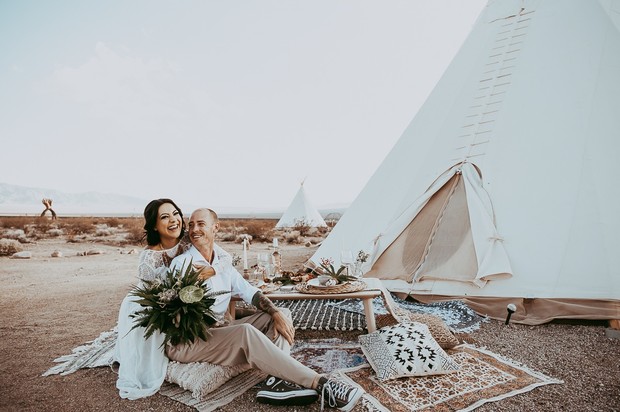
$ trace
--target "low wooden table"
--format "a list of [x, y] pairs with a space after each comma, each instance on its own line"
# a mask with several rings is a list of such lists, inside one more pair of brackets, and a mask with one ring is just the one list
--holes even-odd
[[[360, 279], [367, 283], [367, 288], [361, 291], [345, 293], [333, 293], [317, 294], [301, 293], [294, 290], [290, 291], [277, 291], [266, 294], [271, 300], [302, 300], [315, 299], [319, 300], [326, 299], [342, 300], [347, 299], [361, 299], [363, 303], [368, 333], [376, 331], [376, 325], [372, 300], [382, 294], [381, 290], [377, 288], [374, 281], [379, 281], [376, 279]], [[229, 309], [232, 314], [236, 303], [239, 298], [233, 297], [230, 303]]]

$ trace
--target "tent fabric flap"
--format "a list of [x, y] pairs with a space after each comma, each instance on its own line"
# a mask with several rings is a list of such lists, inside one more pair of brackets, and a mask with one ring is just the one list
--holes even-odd
[[482, 180], [474, 165], [465, 163], [454, 166], [437, 178], [424, 194], [395, 220], [385, 232], [376, 239], [371, 269], [366, 276], [384, 279], [401, 279], [413, 284], [430, 280], [468, 282], [482, 288], [489, 280], [510, 278], [512, 270], [500, 236], [495, 226], [492, 204], [482, 185]]

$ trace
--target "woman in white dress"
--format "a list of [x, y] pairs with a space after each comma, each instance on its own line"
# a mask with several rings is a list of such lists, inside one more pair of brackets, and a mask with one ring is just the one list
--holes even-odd
[[[124, 299], [119, 310], [118, 327], [118, 336], [115, 348], [115, 358], [120, 364], [116, 385], [122, 398], [135, 399], [149, 396], [157, 392], [164, 380], [168, 363], [163, 347], [164, 335], [156, 332], [146, 341], [144, 337], [145, 328], [140, 327], [133, 329], [135, 319], [130, 316], [142, 308], [135, 300], [139, 298], [128, 294]], [[180, 208], [170, 199], [155, 199], [147, 205], [144, 212], [145, 223], [144, 227], [147, 246], [139, 255], [138, 275], [139, 281], [151, 280], [164, 275], [171, 260], [188, 249], [191, 245], [185, 236], [185, 222]]]

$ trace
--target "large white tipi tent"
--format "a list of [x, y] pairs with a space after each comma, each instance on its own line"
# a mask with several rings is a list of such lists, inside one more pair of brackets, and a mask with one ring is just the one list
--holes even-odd
[[312, 227], [323, 227], [327, 226], [323, 218], [319, 212], [310, 201], [307, 196], [304, 189], [304, 181], [302, 181], [299, 189], [289, 206], [276, 225], [277, 228], [293, 227], [302, 222]]
[[496, 318], [506, 317], [506, 303], [514, 303], [519, 307], [512, 319], [535, 325], [555, 318], [620, 319], [620, 212], [619, 160], [620, 156], [620, 0], [498, 0], [489, 2], [463, 45], [438, 84], [388, 156], [311, 259], [316, 264], [321, 257], [337, 257], [341, 248], [371, 252], [366, 276], [379, 277], [390, 290], [405, 293], [423, 301], [462, 298], [477, 311]]

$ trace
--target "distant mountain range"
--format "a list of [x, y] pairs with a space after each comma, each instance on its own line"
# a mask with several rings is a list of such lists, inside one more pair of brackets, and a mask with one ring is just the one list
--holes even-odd
[[66, 193], [58, 190], [27, 187], [0, 183], [0, 214], [22, 215], [27, 214], [39, 214], [46, 208], [42, 203], [42, 198], [49, 198], [53, 200], [52, 208], [60, 215], [106, 215], [110, 214], [117, 215], [141, 215], [148, 200], [128, 196], [113, 194], [106, 194], [94, 192], [78, 193]]
[[[68, 193], [52, 189], [36, 188], [0, 183], [0, 215], [39, 215], [45, 208], [42, 202], [43, 197], [53, 199], [52, 209], [59, 215], [119, 216], [128, 215], [142, 215], [145, 206], [150, 199], [142, 199], [129, 196], [114, 194], [105, 194], [96, 192], [74, 193]], [[228, 207], [217, 211], [221, 217], [247, 217], [279, 219], [284, 211], [262, 210], [251, 211], [240, 207]], [[330, 205], [324, 209], [320, 209], [320, 213], [325, 216], [331, 213], [343, 214], [347, 207], [336, 205]], [[191, 211], [199, 206], [187, 205], [182, 209]]]

